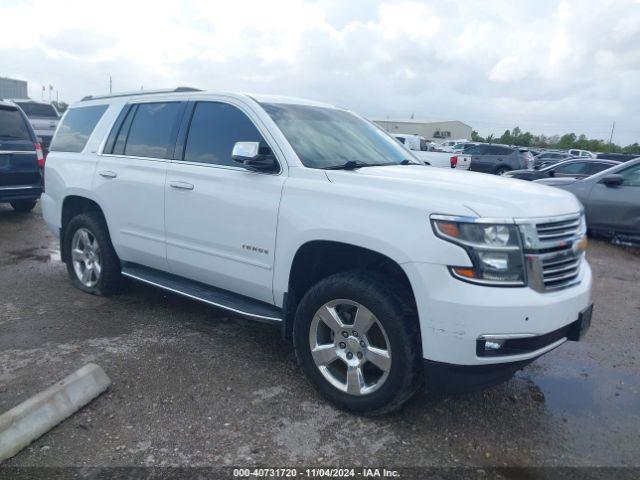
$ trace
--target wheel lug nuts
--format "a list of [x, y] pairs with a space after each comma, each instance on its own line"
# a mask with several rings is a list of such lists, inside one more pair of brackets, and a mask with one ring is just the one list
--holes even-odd
[[358, 337], [358, 332], [354, 330], [353, 332], [352, 330], [352, 334], [354, 337]]
[[349, 332], [343, 331], [342, 334], [343, 337], [346, 338], [349, 336], [348, 333]]
[[346, 355], [347, 359], [351, 360], [353, 357], [353, 353], [349, 352]]
[[365, 347], [365, 343], [362, 339], [360, 342], [360, 346], [364, 348]]
[[340, 342], [339, 345], [340, 348], [342, 349], [346, 348], [346, 344], [344, 342]]
[[363, 357], [363, 356], [362, 352], [358, 352], [357, 355], [358, 359], [362, 359]]

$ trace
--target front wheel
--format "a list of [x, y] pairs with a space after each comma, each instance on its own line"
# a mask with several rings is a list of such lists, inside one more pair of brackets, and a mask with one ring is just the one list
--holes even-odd
[[302, 369], [316, 389], [337, 407], [358, 413], [372, 415], [381, 414], [397, 409], [415, 393], [421, 383], [421, 360], [420, 338], [416, 312], [379, 277], [365, 272], [355, 271], [335, 274], [319, 282], [306, 293], [297, 309], [294, 327], [294, 340], [297, 357]]

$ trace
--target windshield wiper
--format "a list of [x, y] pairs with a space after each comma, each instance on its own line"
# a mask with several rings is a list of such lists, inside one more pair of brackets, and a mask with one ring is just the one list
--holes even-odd
[[376, 166], [374, 165], [361, 162], [352, 161], [348, 161], [342, 164], [324, 167], [325, 170], [353, 170], [359, 168], [371, 166]]

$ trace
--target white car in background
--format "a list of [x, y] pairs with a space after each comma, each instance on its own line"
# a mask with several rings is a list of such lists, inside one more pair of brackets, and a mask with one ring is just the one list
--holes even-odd
[[596, 154], [586, 150], [574, 149], [570, 149], [572, 150], [568, 150], [568, 153], [573, 156], [580, 157], [597, 158]]
[[442, 142], [439, 144], [437, 146], [439, 150], [445, 152], [452, 153], [455, 146], [461, 143], [469, 142], [468, 141], [467, 139], [458, 139], [456, 140], [450, 140]]
[[26, 115], [39, 140], [43, 150], [48, 151], [52, 138], [60, 119], [60, 115], [54, 105], [50, 103], [41, 101], [36, 101], [29, 99], [15, 99], [11, 101], [22, 109]]
[[393, 134], [393, 137], [397, 140], [413, 153], [416, 158], [422, 162], [431, 166], [441, 168], [451, 168], [450, 157], [452, 156], [448, 153], [428, 150], [429, 146], [432, 142], [428, 142], [424, 137], [418, 135], [404, 134]]

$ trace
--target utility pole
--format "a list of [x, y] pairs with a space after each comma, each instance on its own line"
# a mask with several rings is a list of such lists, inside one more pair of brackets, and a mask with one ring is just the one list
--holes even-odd
[[612, 125], [612, 126], [609, 142], [610, 149], [611, 148], [613, 135], [615, 127], [615, 120]]
[[112, 94], [112, 78], [110, 74], [109, 79], [109, 94]]

